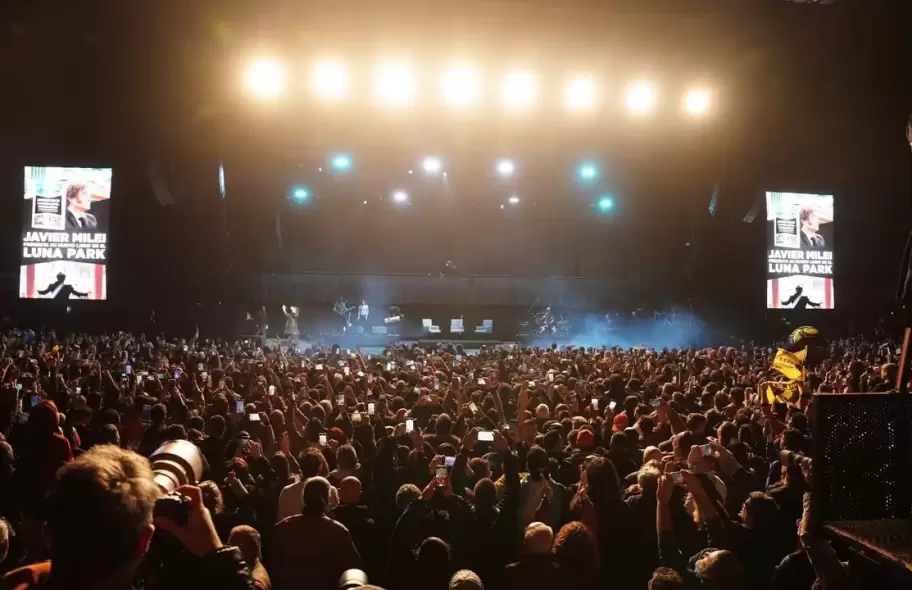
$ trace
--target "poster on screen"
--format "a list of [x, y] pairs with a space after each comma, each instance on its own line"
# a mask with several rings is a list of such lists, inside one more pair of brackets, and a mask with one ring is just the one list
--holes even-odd
[[48, 167], [27, 166], [24, 171], [24, 201], [21, 239], [20, 298], [80, 299], [102, 300], [107, 298], [107, 265], [112, 173], [112, 168]]

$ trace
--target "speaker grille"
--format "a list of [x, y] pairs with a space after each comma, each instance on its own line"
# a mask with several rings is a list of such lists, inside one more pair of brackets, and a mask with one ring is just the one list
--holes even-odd
[[912, 438], [912, 397], [889, 394], [819, 394], [815, 396], [815, 447], [813, 471], [815, 495], [815, 520], [817, 524], [839, 521], [908, 518], [910, 514], [910, 472], [912, 464], [909, 442]]

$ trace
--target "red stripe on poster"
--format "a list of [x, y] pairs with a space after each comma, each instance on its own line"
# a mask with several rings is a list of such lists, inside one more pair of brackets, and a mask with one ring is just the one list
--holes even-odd
[[35, 266], [32, 264], [28, 264], [26, 267], [26, 298], [35, 298]]
[[94, 267], [94, 279], [95, 285], [93, 298], [99, 300], [104, 299], [104, 272], [105, 266], [97, 264]]
[[777, 309], [780, 307], [778, 279], [776, 278], [771, 280], [772, 300], [772, 307]]
[[832, 294], [833, 284], [832, 279], [825, 279], [825, 309], [833, 309], [833, 298]]

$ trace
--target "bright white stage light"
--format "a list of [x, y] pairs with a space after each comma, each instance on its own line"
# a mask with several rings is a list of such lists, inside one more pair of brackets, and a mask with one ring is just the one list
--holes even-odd
[[649, 84], [643, 83], [635, 83], [628, 86], [626, 94], [626, 104], [628, 109], [635, 114], [644, 114], [652, 110], [655, 105], [656, 99], [654, 89]]
[[408, 193], [403, 190], [394, 190], [391, 195], [394, 202], [402, 204], [408, 202], [409, 198]]
[[374, 92], [377, 99], [381, 102], [388, 105], [407, 105], [413, 101], [415, 93], [415, 76], [408, 64], [401, 62], [389, 62], [380, 65], [376, 70]]
[[499, 175], [504, 177], [508, 177], [513, 175], [515, 171], [515, 164], [510, 160], [504, 159], [498, 161], [496, 165], [496, 170]]
[[564, 89], [564, 104], [567, 109], [574, 111], [580, 111], [591, 110], [595, 107], [596, 99], [596, 90], [594, 82], [590, 79], [581, 77], [569, 80]]
[[513, 196], [509, 197], [508, 201], [511, 205], [515, 205], [519, 204], [520, 200], [518, 196]]
[[525, 72], [514, 72], [507, 75], [504, 80], [501, 90], [501, 99], [504, 106], [511, 109], [525, 109], [531, 107], [537, 99], [538, 89], [538, 85], [535, 78], [531, 73]]
[[343, 98], [348, 94], [349, 86], [349, 76], [347, 68], [340, 62], [334, 61], [325, 61], [317, 64], [314, 69], [311, 78], [312, 85], [315, 92], [321, 97], [328, 100], [338, 100]]
[[280, 63], [274, 60], [263, 59], [252, 62], [248, 67], [245, 78], [245, 85], [248, 92], [257, 97], [263, 99], [277, 98], [283, 91], [285, 86], [285, 73]]
[[426, 173], [431, 174], [436, 174], [441, 172], [443, 166], [442, 162], [439, 158], [435, 157], [426, 157], [422, 163], [422, 167]]
[[467, 66], [455, 66], [445, 72], [442, 81], [442, 91], [445, 101], [452, 106], [461, 107], [467, 107], [475, 105], [479, 101], [481, 85], [481, 76], [477, 69]]
[[694, 89], [685, 94], [684, 104], [685, 110], [691, 115], [698, 117], [706, 114], [711, 109], [712, 98], [710, 92], [704, 89]]

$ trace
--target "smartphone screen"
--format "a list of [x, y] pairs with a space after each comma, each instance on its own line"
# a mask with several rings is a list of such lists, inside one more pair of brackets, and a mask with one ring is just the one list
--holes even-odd
[[549, 372], [548, 375], [548, 380], [549, 382], [553, 382], [554, 380], [554, 374], [551, 372]]
[[407, 419], [406, 422], [406, 433], [410, 433], [414, 431], [414, 420], [412, 419]]
[[349, 376], [350, 374], [350, 369], [348, 366], [344, 366], [346, 367], [343, 367], [343, 372], [345, 376]]
[[327, 438], [326, 434], [319, 434], [319, 444], [324, 447], [327, 443]]
[[339, 406], [344, 406], [345, 404], [345, 399], [344, 395], [337, 395], [336, 398], [336, 405]]
[[712, 448], [710, 444], [705, 444], [700, 446], [703, 456], [707, 457], [711, 457], [713, 452]]
[[615, 408], [617, 404], [615, 400], [614, 402], [613, 400], [609, 402], [609, 409], [613, 411]]
[[679, 484], [683, 483], [683, 477], [681, 472], [678, 471], [674, 472], [670, 472], [666, 474], [671, 480], [675, 484]]
[[485, 380], [484, 378], [480, 378], [477, 380], [477, 384], [483, 386], [486, 384]]
[[658, 408], [661, 403], [661, 398], [657, 398], [649, 401], [649, 405], [654, 408]]
[[128, 375], [132, 374], [132, 366], [130, 365], [126, 365], [125, 368], [125, 373]]
[[30, 398], [30, 402], [32, 407], [38, 406], [39, 402], [39, 396], [37, 395], [31, 395]]
[[470, 402], [469, 404], [469, 408], [472, 413], [474, 414], [478, 412], [478, 409], [475, 403], [474, 402]]
[[372, 401], [367, 404], [367, 411], [369, 415], [374, 415], [375, 411], [375, 405]]
[[435, 378], [433, 382], [433, 389], [435, 390], [439, 390], [440, 388], [440, 384], [439, 380]]
[[82, 387], [77, 386], [75, 389], [76, 394], [79, 395], [82, 393]]
[[446, 466], [438, 466], [436, 470], [436, 478], [441, 482], [445, 482], [448, 474], [448, 470]]
[[243, 413], [244, 411], [244, 400], [236, 400], [236, 413]]
[[446, 467], [451, 468], [452, 468], [455, 462], [455, 457], [454, 457], [449, 456], [445, 457], [445, 463]]
[[203, 363], [198, 363], [197, 368], [197, 369], [199, 372], [203, 371], [204, 366]]
[[478, 442], [493, 442], [493, 431], [478, 431]]
[[261, 421], [260, 417], [258, 413], [251, 413], [253, 414], [249, 414], [249, 419], [251, 422], [255, 422], [259, 423]]
[[268, 393], [270, 396], [274, 396], [276, 391], [276, 389], [274, 385], [269, 385], [268, 389]]
[[591, 405], [594, 410], [598, 410], [599, 408], [598, 399], [596, 398], [592, 398], [591, 401]]
[[321, 364], [318, 364], [314, 366], [317, 371], [322, 371], [323, 369], [323, 365]]

